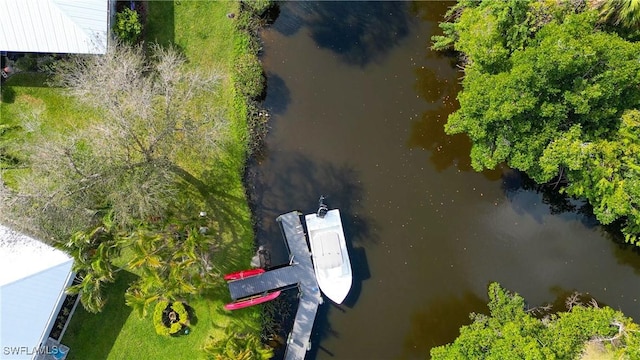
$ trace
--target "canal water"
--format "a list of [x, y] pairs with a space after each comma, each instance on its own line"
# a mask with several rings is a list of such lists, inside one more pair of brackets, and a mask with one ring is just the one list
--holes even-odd
[[259, 241], [272, 251], [272, 262], [287, 262], [281, 236], [274, 220], [277, 215], [296, 209], [307, 213], [316, 211], [318, 196], [324, 194], [330, 207], [341, 209], [354, 272], [354, 286], [343, 306], [324, 303], [317, 317], [309, 359], [421, 359], [427, 357], [431, 347], [453, 341], [461, 325], [469, 323], [469, 312], [486, 312], [487, 285], [494, 280], [525, 297], [531, 306], [559, 301], [577, 290], [640, 320], [640, 255], [633, 249], [615, 243], [578, 201], [559, 203], [530, 188], [518, 173], [506, 168], [477, 173], [469, 169], [469, 141], [463, 136], [446, 136], [442, 127], [448, 114], [456, 109], [461, 74], [451, 59], [429, 50], [430, 38], [437, 30], [437, 23], [451, 3], [429, 2], [406, 3], [402, 2], [283, 2], [276, 22], [262, 33], [264, 51], [262, 59], [269, 84], [264, 105], [272, 114], [264, 154], [249, 168], [249, 192], [255, 205]]

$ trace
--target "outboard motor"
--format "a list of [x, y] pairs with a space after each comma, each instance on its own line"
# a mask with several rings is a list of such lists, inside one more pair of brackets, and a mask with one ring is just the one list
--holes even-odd
[[324, 218], [328, 211], [328, 207], [324, 203], [325, 196], [321, 195], [319, 201], [319, 207], [316, 215], [318, 216], [316, 217]]

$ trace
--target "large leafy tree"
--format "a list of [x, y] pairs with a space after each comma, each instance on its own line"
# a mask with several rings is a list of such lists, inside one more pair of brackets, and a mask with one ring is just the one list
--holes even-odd
[[[73, 256], [80, 283], [70, 287], [69, 292], [80, 294], [82, 303], [88, 311], [98, 312], [104, 305], [103, 287], [114, 279], [117, 258], [125, 251], [132, 259], [127, 265], [142, 277], [127, 291], [127, 302], [142, 313], [148, 304], [159, 298], [174, 299], [193, 294], [211, 284], [213, 274], [209, 260], [214, 244], [213, 236], [200, 233], [200, 227], [212, 226], [203, 219], [184, 221], [202, 199], [196, 196], [187, 200], [186, 194], [214, 191], [204, 183], [205, 171], [218, 161], [227, 132], [223, 114], [212, 106], [209, 97], [213, 96], [220, 77], [213, 72], [201, 72], [189, 67], [185, 59], [176, 49], [153, 46], [147, 49], [114, 43], [105, 55], [72, 57], [57, 66], [57, 84], [63, 86], [73, 96], [69, 100], [87, 103], [92, 109], [85, 127], [54, 136], [50, 133], [25, 145], [29, 170], [15, 174], [15, 189], [0, 185], [0, 213], [40, 233], [43, 238], [59, 244]], [[1, 128], [0, 136], [11, 129]]]
[[599, 307], [594, 301], [588, 307], [576, 302], [571, 302], [569, 311], [548, 315], [541, 319], [535, 317], [525, 309], [525, 300], [520, 296], [506, 291], [495, 282], [488, 287], [490, 315], [478, 314], [471, 314], [472, 323], [461, 328], [459, 336], [453, 343], [431, 349], [431, 356], [433, 360], [456, 359], [568, 359], [575, 358], [584, 350], [586, 345], [593, 344], [606, 349], [617, 358], [638, 358], [640, 354], [640, 335], [638, 326], [620, 312], [607, 307]]
[[640, 234], [640, 110], [631, 110], [623, 113], [621, 123], [615, 134], [608, 138], [588, 141], [580, 125], [575, 125], [546, 147], [540, 160], [544, 177], [549, 178], [554, 176], [560, 168], [569, 181], [566, 191], [569, 195], [585, 197], [593, 204], [594, 212], [601, 222], [610, 223], [621, 217], [625, 217], [623, 232], [628, 242], [637, 243], [637, 234]]
[[[557, 5], [540, 6], [546, 3], [521, 1], [503, 2], [487, 1], [462, 8], [456, 19], [443, 28], [454, 49], [462, 52], [465, 61], [463, 89], [459, 94], [460, 109], [449, 116], [445, 129], [448, 134], [466, 133], [473, 142], [471, 153], [472, 166], [479, 171], [506, 162], [509, 166], [524, 171], [538, 182], [545, 183], [558, 176], [569, 182], [568, 193], [585, 197], [594, 205], [596, 217], [606, 225], [620, 218], [625, 224], [623, 230], [628, 240], [633, 242], [639, 230], [636, 205], [628, 201], [636, 191], [632, 180], [638, 178], [634, 171], [626, 171], [622, 177], [628, 183], [613, 190], [604, 188], [605, 182], [615, 181], [611, 176], [605, 176], [606, 171], [593, 173], [593, 167], [575, 165], [567, 172], [568, 163], [561, 161], [551, 161], [550, 157], [570, 159], [570, 148], [560, 141], [569, 135], [582, 143], [605, 141], [601, 145], [624, 147], [637, 143], [636, 127], [624, 125], [623, 114], [640, 107], [640, 43], [632, 42], [600, 29], [596, 11]], [[447, 42], [438, 37], [441, 47], [446, 47]], [[611, 165], [604, 164], [600, 167], [612, 170]], [[610, 152], [609, 159], [619, 156]], [[596, 174], [604, 175], [595, 179]]]

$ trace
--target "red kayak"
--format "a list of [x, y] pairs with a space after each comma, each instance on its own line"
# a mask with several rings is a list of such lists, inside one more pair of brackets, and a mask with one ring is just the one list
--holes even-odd
[[269, 293], [265, 295], [259, 296], [255, 296], [251, 298], [224, 305], [225, 310], [235, 310], [240, 309], [270, 301], [276, 298], [280, 295], [281, 291], [274, 291], [276, 292]]
[[265, 272], [265, 270], [263, 269], [252, 269], [250, 270], [244, 270], [228, 274], [224, 276], [224, 280], [227, 281], [232, 281], [239, 280], [250, 277], [259, 275]]

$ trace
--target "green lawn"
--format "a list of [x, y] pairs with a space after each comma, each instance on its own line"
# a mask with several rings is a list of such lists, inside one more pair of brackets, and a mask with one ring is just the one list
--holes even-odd
[[40, 125], [39, 129], [42, 134], [65, 133], [83, 126], [95, 115], [88, 107], [80, 105], [75, 100], [64, 93], [63, 89], [46, 86], [47, 76], [39, 73], [18, 73], [7, 80], [3, 87], [3, 92], [1, 106], [2, 115], [1, 120], [3, 124], [21, 124], [26, 119], [31, 119]]
[[109, 354], [125, 323], [130, 316], [131, 308], [124, 304], [124, 293], [130, 283], [138, 277], [130, 272], [122, 271], [117, 274], [115, 283], [109, 284], [107, 291], [106, 305], [101, 313], [96, 315], [88, 312], [79, 304], [64, 335], [63, 342], [71, 348], [67, 359], [106, 359]]
[[[63, 135], [76, 130], [91, 122], [96, 116], [94, 111], [87, 107], [82, 105], [64, 93], [63, 89], [45, 86], [48, 81], [47, 76], [39, 73], [18, 73], [7, 80], [2, 86], [2, 98], [0, 102], [0, 127], [7, 126], [11, 129], [0, 137], [0, 145], [6, 144], [11, 154], [19, 157], [24, 158], [22, 143], [30, 141], [37, 141], [42, 136], [54, 136]], [[13, 184], [12, 180], [21, 170], [6, 170], [2, 177], [9, 185]]]
[[[197, 359], [203, 356], [200, 350], [208, 336], [213, 332], [224, 329], [233, 319], [221, 308], [224, 302], [220, 293], [196, 299], [189, 302], [196, 315], [191, 321], [189, 334], [176, 337], [164, 337], [156, 334], [149, 316], [144, 319], [139, 319], [124, 302], [124, 294], [129, 284], [138, 277], [128, 271], [120, 271], [115, 282], [109, 285], [107, 303], [100, 314], [87, 313], [82, 306], [78, 307], [64, 336], [63, 343], [71, 348], [68, 360], [95, 359]], [[238, 321], [258, 332], [257, 311], [235, 312], [240, 315]]]
[[[167, 337], [156, 334], [151, 321], [151, 315], [144, 319], [139, 319], [134, 313], [128, 316], [106, 358], [127, 360], [132, 359], [197, 359], [205, 357], [201, 350], [208, 336], [222, 330], [229, 325], [231, 318], [222, 307], [224, 302], [220, 298], [215, 300], [204, 297], [188, 302], [195, 311], [196, 316], [190, 327], [189, 334], [176, 337]], [[256, 311], [254, 311], [243, 314], [241, 322], [247, 325], [258, 324]], [[84, 352], [81, 358], [94, 359], [92, 352]], [[128, 309], [125, 304], [121, 311], [127, 311]], [[256, 325], [252, 330], [259, 331]], [[245, 315], [254, 315], [249, 317]]]

